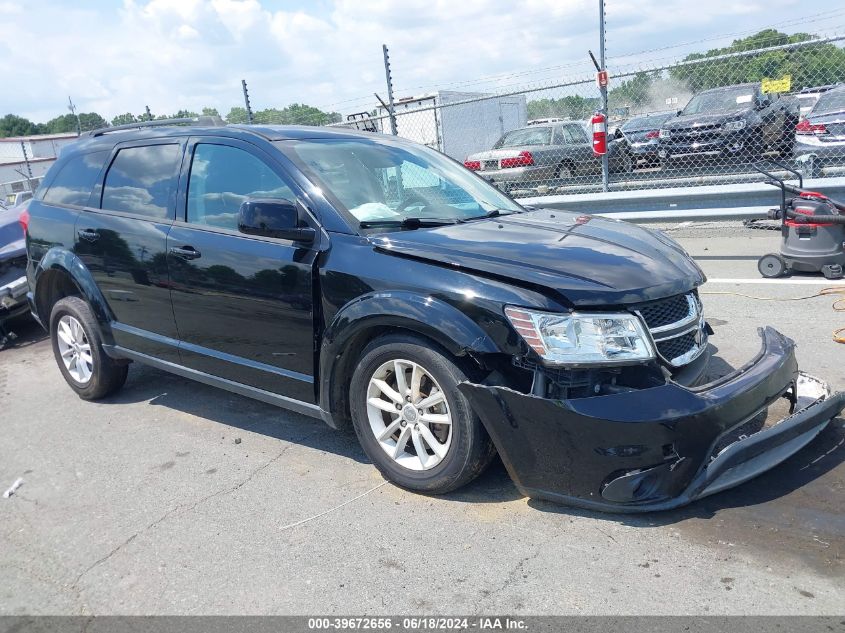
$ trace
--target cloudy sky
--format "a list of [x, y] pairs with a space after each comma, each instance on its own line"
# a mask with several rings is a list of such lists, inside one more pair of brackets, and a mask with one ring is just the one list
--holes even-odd
[[[68, 94], [83, 112], [96, 111], [108, 118], [127, 111], [139, 114], [147, 103], [155, 114], [212, 106], [225, 114], [231, 106], [241, 105], [240, 80], [246, 78], [255, 110], [301, 102], [344, 113], [373, 108], [373, 91], [384, 92], [381, 43], [389, 45], [397, 97], [442, 88], [496, 91], [516, 86], [545, 84], [590, 74], [587, 49], [598, 50], [597, 0], [263, 0], [0, 0], [0, 74], [3, 78], [0, 114], [12, 112], [41, 122], [65, 112]], [[608, 68], [676, 59], [691, 51], [716, 47], [771, 25], [787, 32], [845, 33], [845, 8], [840, 0], [707, 0], [606, 0]]]

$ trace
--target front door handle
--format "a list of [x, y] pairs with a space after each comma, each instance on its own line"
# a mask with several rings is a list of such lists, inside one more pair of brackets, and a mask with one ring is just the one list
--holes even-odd
[[169, 250], [170, 253], [175, 256], [185, 260], [190, 260], [197, 259], [201, 257], [201, 253], [192, 247], [190, 246], [184, 246], [180, 247], [171, 247]]
[[80, 239], [90, 242], [95, 242], [100, 238], [100, 234], [96, 230], [90, 229], [82, 229], [78, 231], [78, 235]]

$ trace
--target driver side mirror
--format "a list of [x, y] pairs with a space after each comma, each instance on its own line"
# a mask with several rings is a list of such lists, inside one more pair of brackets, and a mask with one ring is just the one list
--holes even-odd
[[769, 96], [765, 95], [758, 95], [755, 102], [757, 109], [762, 109], [768, 106], [771, 102]]
[[315, 229], [306, 225], [300, 216], [298, 205], [294, 202], [282, 199], [248, 199], [241, 204], [238, 213], [238, 230], [245, 234], [283, 239], [306, 243], [312, 243], [316, 235]]

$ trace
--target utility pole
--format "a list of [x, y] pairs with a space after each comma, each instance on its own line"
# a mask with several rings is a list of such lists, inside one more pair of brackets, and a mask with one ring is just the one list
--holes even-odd
[[390, 68], [389, 55], [387, 46], [383, 43], [383, 55], [386, 79], [388, 102], [388, 111], [392, 135], [398, 135], [394, 104], [394, 99], [392, 81], [392, 77]]
[[72, 115], [74, 115], [76, 119], [77, 136], [81, 136], [81, 123], [79, 115], [76, 110], [76, 106], [74, 105], [70, 96], [68, 96], [68, 108]]
[[249, 98], [246, 80], [242, 79], [242, 87], [244, 99], [245, 107], [247, 115], [247, 120], [249, 124], [253, 124], [253, 115]]
[[[600, 21], [599, 64], [602, 71], [606, 70], [605, 45], [605, 4], [604, 0], [599, 0], [599, 23]], [[608, 153], [602, 154], [602, 188], [604, 192], [608, 191], [609, 179], [609, 160]], [[600, 86], [602, 114], [607, 122], [608, 116], [608, 93], [607, 86]]]
[[27, 179], [32, 179], [32, 172], [27, 151], [25, 142], [21, 139], [20, 143], [24, 160], [26, 165], [27, 173]]

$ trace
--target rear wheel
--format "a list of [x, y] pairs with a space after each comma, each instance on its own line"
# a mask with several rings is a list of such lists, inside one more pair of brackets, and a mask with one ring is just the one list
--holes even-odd
[[761, 257], [758, 261], [758, 269], [762, 276], [766, 278], [777, 278], [785, 275], [788, 267], [786, 262], [783, 257], [778, 254], [771, 253]]
[[88, 304], [80, 298], [72, 296], [63, 298], [54, 305], [50, 319], [50, 336], [55, 358], [62, 374], [69, 386], [83, 399], [90, 400], [102, 398], [119, 390], [125, 382], [129, 366], [111, 358], [103, 351], [101, 335], [95, 318]]
[[554, 178], [560, 180], [568, 179], [574, 177], [574, 171], [569, 163], [564, 161], [559, 164], [555, 169]]
[[353, 425], [362, 447], [385, 478], [402, 487], [423, 493], [440, 494], [456, 489], [477, 477], [488, 465], [494, 454], [492, 443], [481, 423], [456, 386], [468, 377], [451, 359], [427, 341], [409, 335], [391, 335], [376, 340], [365, 349], [352, 379], [350, 391]]

